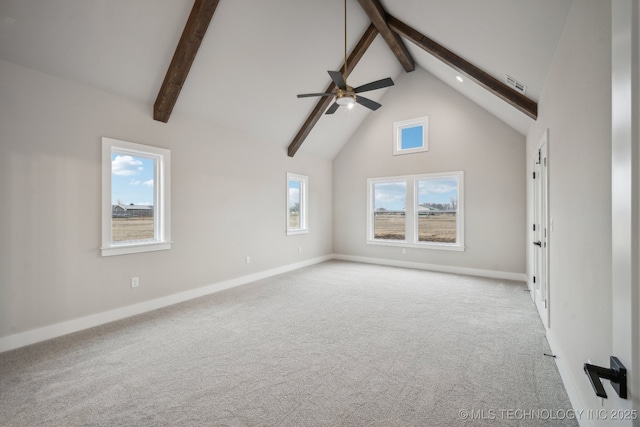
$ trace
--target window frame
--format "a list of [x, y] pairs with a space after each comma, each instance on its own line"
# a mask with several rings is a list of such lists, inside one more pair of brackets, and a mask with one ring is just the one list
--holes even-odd
[[[367, 179], [367, 184], [368, 188], [367, 195], [367, 243], [372, 244], [386, 244], [394, 246], [404, 246], [410, 244], [407, 240], [407, 221], [409, 220], [406, 207], [410, 204], [408, 188], [408, 184], [406, 180], [407, 176], [397, 176], [395, 177], [371, 178]], [[375, 195], [374, 188], [375, 184], [400, 183], [405, 182], [405, 239], [401, 240], [397, 239], [375, 239], [375, 223], [374, 219], [375, 211]]]
[[[429, 151], [429, 146], [428, 129], [429, 121], [428, 116], [423, 116], [406, 120], [394, 122], [393, 125], [393, 155], [399, 155], [410, 154]], [[420, 147], [402, 149], [402, 130], [415, 127], [422, 126], [422, 146]]]
[[[171, 152], [167, 149], [104, 137], [102, 137], [102, 237], [101, 256], [110, 256], [166, 250], [171, 249], [172, 244], [171, 235], [171, 205], [170, 201], [171, 193]], [[114, 242], [112, 238], [112, 155], [115, 153], [148, 158], [155, 160], [154, 183], [154, 238], [146, 240], [134, 240]]]
[[[454, 171], [387, 177], [367, 178], [367, 200], [366, 243], [373, 245], [404, 247], [453, 251], [464, 251], [464, 171]], [[456, 243], [434, 242], [427, 242], [419, 241], [418, 234], [419, 230], [418, 223], [419, 219], [418, 200], [418, 182], [427, 179], [442, 179], [444, 178], [456, 178], [457, 184], [456, 235]], [[388, 183], [391, 182], [405, 182], [406, 193], [405, 214], [405, 240], [396, 240], [375, 238], [374, 221], [375, 208], [374, 191], [374, 185], [378, 183]]]
[[[286, 177], [286, 235], [296, 235], [309, 233], [308, 210], [309, 177], [308, 176], [295, 173], [287, 172]], [[300, 199], [299, 216], [299, 227], [295, 228], [290, 226], [289, 209], [291, 199], [290, 198], [290, 182], [292, 180], [300, 182], [299, 199]]]

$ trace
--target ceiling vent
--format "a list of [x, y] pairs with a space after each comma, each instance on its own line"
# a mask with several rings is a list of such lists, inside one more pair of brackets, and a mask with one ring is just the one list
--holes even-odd
[[507, 85], [523, 95], [525, 95], [526, 90], [526, 86], [508, 75], [506, 75], [506, 83]]

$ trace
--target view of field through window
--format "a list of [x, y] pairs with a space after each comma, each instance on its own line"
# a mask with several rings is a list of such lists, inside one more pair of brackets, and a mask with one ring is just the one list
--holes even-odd
[[301, 181], [296, 179], [290, 179], [288, 183], [289, 199], [288, 213], [289, 229], [300, 229], [300, 217], [301, 195], [300, 193]]
[[124, 153], [120, 153], [113, 151], [112, 156], [112, 241], [118, 243], [130, 241], [153, 240], [155, 236], [154, 205], [154, 180], [156, 163], [154, 159], [141, 156], [135, 156]]
[[418, 240], [424, 242], [456, 243], [457, 237], [457, 222], [458, 188], [457, 179], [448, 177], [446, 178], [424, 179], [417, 181], [418, 192], [417, 208], [418, 214]]
[[[417, 181], [416, 207], [417, 219], [417, 235], [419, 242], [447, 243], [457, 243], [457, 235], [458, 183], [455, 177], [421, 179]], [[406, 181], [397, 181], [395, 182], [373, 183], [374, 211], [373, 231], [374, 239], [378, 239], [402, 241], [406, 241]]]
[[374, 238], [378, 239], [397, 240], [405, 240], [405, 231], [406, 217], [405, 213], [406, 205], [406, 181], [397, 181], [395, 182], [387, 182], [375, 183], [373, 186], [374, 208]]

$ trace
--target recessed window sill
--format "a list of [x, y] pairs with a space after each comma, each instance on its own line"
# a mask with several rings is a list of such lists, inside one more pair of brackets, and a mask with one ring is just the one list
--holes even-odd
[[404, 241], [375, 240], [369, 240], [365, 243], [372, 245], [387, 246], [408, 248], [421, 249], [443, 250], [448, 251], [464, 251], [466, 246], [452, 244], [440, 243], [421, 243], [415, 244], [407, 243]]
[[306, 229], [302, 229], [304, 230], [287, 230], [286, 234], [289, 235], [295, 235], [308, 234], [310, 230]]
[[101, 256], [111, 256], [158, 251], [171, 249], [172, 242], [138, 242], [119, 245], [114, 245], [110, 247], [101, 248]]

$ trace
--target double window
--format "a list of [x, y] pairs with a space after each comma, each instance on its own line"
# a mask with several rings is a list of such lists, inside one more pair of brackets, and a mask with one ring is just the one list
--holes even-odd
[[463, 185], [463, 171], [368, 179], [367, 243], [374, 244], [453, 250], [464, 250]]
[[102, 137], [102, 242], [101, 255], [106, 256], [170, 249], [171, 245], [170, 212], [170, 150]]

